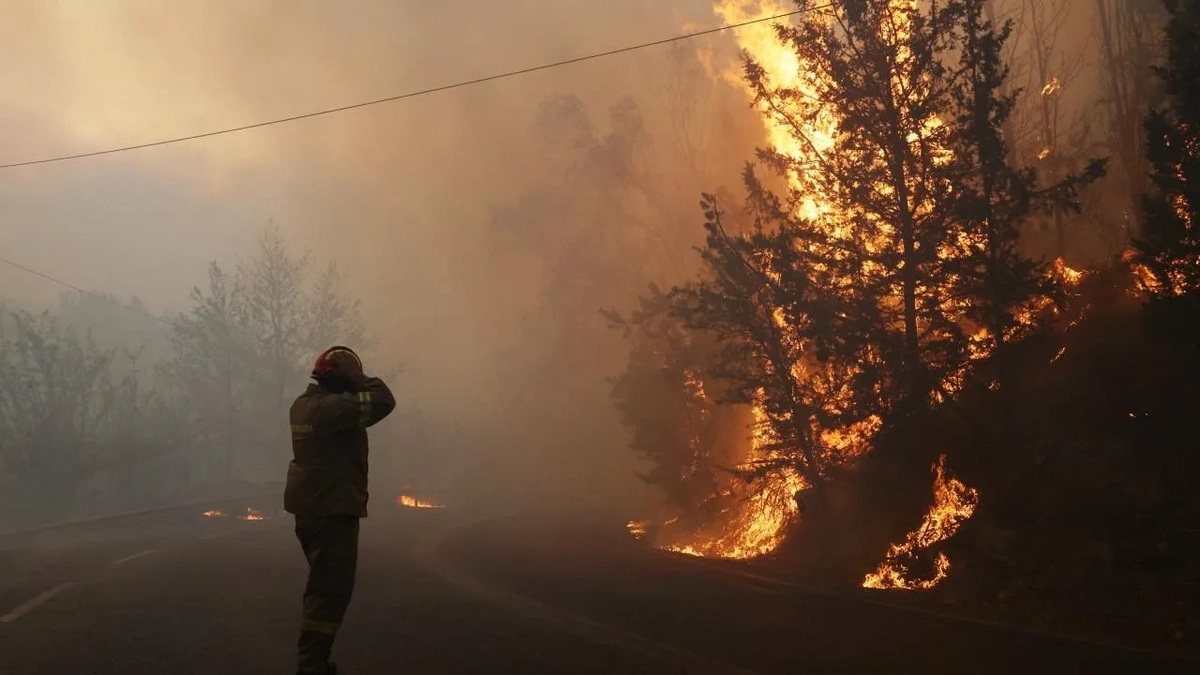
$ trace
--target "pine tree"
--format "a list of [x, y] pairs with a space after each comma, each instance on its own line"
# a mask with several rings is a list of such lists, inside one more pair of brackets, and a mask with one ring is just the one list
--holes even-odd
[[811, 232], [786, 217], [779, 202], [748, 174], [754, 222], [750, 232], [734, 236], [725, 231], [719, 206], [712, 195], [704, 197], [707, 243], [701, 253], [704, 267], [699, 280], [672, 291], [673, 310], [691, 329], [713, 334], [720, 346], [711, 373], [725, 388], [721, 402], [754, 406], [759, 416], [754, 433], [756, 447], [747, 462], [738, 467], [748, 481], [784, 473], [798, 476], [808, 487], [817, 488], [827, 481], [830, 470], [852, 458], [863, 447], [857, 442], [877, 424], [882, 400], [870, 382], [877, 382], [879, 362], [870, 355], [871, 306], [829, 291], [836, 285], [823, 263], [805, 252]]
[[1143, 276], [1143, 288], [1157, 304], [1180, 304], [1184, 312], [1194, 312], [1196, 291], [1200, 289], [1200, 130], [1200, 18], [1200, 5], [1194, 0], [1167, 0], [1166, 5], [1170, 15], [1167, 31], [1167, 55], [1165, 64], [1158, 72], [1168, 98], [1168, 107], [1151, 112], [1145, 123], [1147, 155], [1154, 191], [1143, 199], [1144, 225], [1143, 236], [1135, 242], [1136, 260], [1149, 273]]
[[938, 1], [920, 11], [914, 2], [877, 0], [804, 13], [798, 26], [780, 26], [777, 35], [797, 56], [799, 76], [775, 83], [766, 67], [746, 57], [745, 75], [769, 124], [795, 141], [787, 153], [775, 148], [759, 150], [760, 162], [788, 184], [784, 197], [772, 192], [751, 165], [745, 175], [753, 226], [741, 237], [726, 233], [714, 198], [704, 200], [708, 237], [702, 256], [706, 268], [700, 279], [675, 291], [676, 312], [693, 328], [715, 333], [722, 347], [714, 373], [729, 382], [732, 400], [761, 407], [767, 428], [764, 467], [791, 466], [811, 488], [820, 485], [834, 469], [862, 452], [883, 420], [896, 420], [954, 392], [973, 360], [991, 354], [1032, 324], [1036, 309], [1050, 305], [1056, 287], [1046, 268], [1020, 255], [1017, 245], [1019, 227], [1034, 209], [1070, 204], [1083, 177], [1039, 190], [1032, 171], [1012, 168], [1002, 134], [1015, 94], [1001, 94], [1007, 73], [999, 57], [1009, 31], [985, 21], [983, 0]]
[[722, 433], [723, 423], [731, 411], [722, 407], [706, 371], [714, 346], [710, 335], [686, 330], [681, 320], [673, 315], [670, 295], [653, 285], [630, 316], [623, 317], [611, 311], [604, 312], [612, 328], [621, 330], [630, 345], [629, 360], [623, 372], [612, 380], [612, 398], [624, 425], [631, 432], [630, 448], [650, 463], [650, 469], [638, 476], [647, 484], [661, 491], [667, 504], [686, 524], [696, 516], [705, 518], [704, 508], [719, 491], [720, 471], [733, 464], [732, 447]]
[[[987, 4], [982, 0], [965, 0], [963, 6], [961, 55], [957, 66], [961, 84], [953, 90], [957, 115], [946, 142], [958, 172], [955, 217], [960, 233], [945, 266], [952, 279], [953, 296], [972, 332], [972, 354], [1003, 356], [1005, 342], [1021, 337], [1023, 330], [1033, 326], [1033, 311], [1057, 296], [1060, 288], [1046, 266], [1025, 257], [1018, 248], [1021, 225], [1029, 219], [1038, 204], [1062, 213], [1062, 207], [1037, 190], [1035, 170], [1011, 167], [1003, 130], [1011, 117], [1018, 93], [1002, 93], [1010, 71], [1002, 59], [1002, 49], [1011, 32], [1011, 21], [997, 27], [983, 17]], [[1073, 176], [1057, 191], [1073, 199], [1076, 180]]]
[[966, 351], [966, 340], [950, 308], [942, 257], [953, 244], [954, 171], [946, 146], [949, 130], [940, 116], [954, 110], [952, 54], [961, 35], [962, 2], [936, 2], [922, 10], [908, 1], [865, 0], [802, 13], [798, 26], [780, 26], [779, 38], [795, 53], [803, 71], [799, 82], [773, 82], [764, 66], [747, 59], [746, 77], [771, 124], [789, 130], [801, 151], [793, 155], [770, 149], [759, 152], [763, 162], [791, 180], [790, 209], [807, 210], [805, 228], [812, 232], [810, 250], [830, 271], [829, 291], [847, 299], [859, 299], [873, 306], [882, 321], [876, 328], [876, 360], [889, 368], [883, 385], [889, 396], [916, 410], [926, 404], [939, 379]]

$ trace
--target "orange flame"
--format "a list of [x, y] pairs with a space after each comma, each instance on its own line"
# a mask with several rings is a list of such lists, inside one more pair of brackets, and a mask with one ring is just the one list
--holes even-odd
[[203, 512], [202, 516], [211, 518], [216, 517], [224, 517], [227, 515], [223, 512], [218, 510], [209, 510], [204, 512]]
[[976, 489], [968, 487], [956, 478], [945, 478], [945, 457], [944, 453], [933, 465], [935, 476], [933, 487], [934, 501], [918, 529], [908, 534], [902, 543], [890, 545], [886, 558], [875, 571], [867, 574], [862, 583], [864, 588], [889, 589], [931, 589], [947, 576], [951, 562], [943, 552], [938, 552], [934, 565], [934, 577], [927, 579], [912, 579], [903, 558], [910, 556], [919, 549], [925, 549], [954, 535], [962, 524], [973, 515], [978, 504], [979, 495]]
[[444, 508], [444, 506], [436, 504], [407, 495], [400, 495], [397, 499], [397, 503], [403, 507], [412, 508], [428, 509], [439, 508]]

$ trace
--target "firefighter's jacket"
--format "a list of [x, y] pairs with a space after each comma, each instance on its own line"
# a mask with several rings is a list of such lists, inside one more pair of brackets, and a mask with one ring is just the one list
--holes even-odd
[[301, 516], [367, 516], [368, 437], [366, 429], [386, 417], [396, 407], [395, 399], [388, 387], [379, 378], [367, 378], [363, 391], [335, 394], [312, 383], [295, 401], [290, 410], [292, 441], [294, 457], [289, 466], [283, 506], [287, 512]]

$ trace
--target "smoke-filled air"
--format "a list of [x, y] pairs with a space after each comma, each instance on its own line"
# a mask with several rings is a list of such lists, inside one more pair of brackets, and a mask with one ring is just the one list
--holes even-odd
[[1200, 154], [1196, 3], [1149, 0], [763, 0], [424, 2], [4, 2], [0, 70], [0, 490], [0, 534], [187, 503], [209, 520], [277, 520], [273, 505], [211, 502], [283, 488], [298, 427], [288, 412], [327, 347], [348, 345], [396, 396], [395, 414], [370, 429], [371, 509], [415, 518], [534, 513], [604, 524], [576, 541], [687, 565], [970, 617], [1178, 652], [1194, 637], [1197, 502], [1194, 396]]

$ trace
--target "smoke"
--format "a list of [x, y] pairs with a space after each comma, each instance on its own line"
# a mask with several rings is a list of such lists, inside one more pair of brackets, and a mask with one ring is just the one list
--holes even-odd
[[[8, 256], [75, 285], [142, 299], [152, 311], [184, 310], [191, 286], [203, 284], [208, 260], [231, 265], [250, 248], [265, 221], [274, 220], [292, 245], [338, 262], [379, 343], [365, 354], [369, 368], [402, 370], [393, 383], [404, 408], [417, 407], [429, 418], [468, 429], [451, 459], [475, 489], [567, 500], [624, 501], [641, 498], [631, 455], [607, 399], [607, 378], [621, 366], [623, 344], [599, 317], [601, 307], [625, 308], [648, 281], [678, 282], [689, 269], [701, 233], [694, 207], [700, 190], [732, 183], [753, 142], [754, 116], [736, 91], [683, 92], [670, 88], [697, 48], [729, 48], [719, 35], [679, 49], [663, 47], [360, 110], [241, 133], [85, 160], [5, 171], [0, 196], [6, 208], [0, 248]], [[0, 3], [10, 34], [0, 46], [1, 112], [0, 162], [8, 162], [105, 148], [228, 127], [430, 87], [674, 35], [683, 25], [715, 26], [709, 3], [519, 1], [469, 6], [420, 2], [152, 2], [21, 3]], [[589, 190], [589, 180], [564, 181], [560, 171], [583, 165], [613, 168], [622, 162], [556, 144], [563, 130], [546, 129], [545, 101], [576, 99], [598, 142], [614, 135], [622, 99], [632, 99], [645, 130], [634, 173], [657, 197], [635, 196], [637, 186], [616, 186], [626, 204], [592, 202], [564, 193], [533, 229], [497, 229], [497, 211], [513, 208], [522, 224], [530, 219], [521, 199], [558, 190]], [[7, 267], [0, 272], [5, 297], [45, 304], [63, 289]], [[728, 172], [689, 175], [679, 161], [679, 111], [705, 115], [683, 135], [702, 140], [704, 166]], [[436, 449], [396, 447], [402, 434], [384, 426], [377, 453], [436, 455]], [[591, 255], [598, 232], [610, 243]]]

